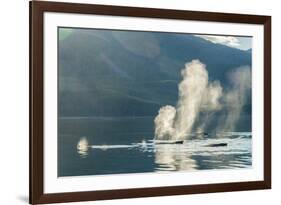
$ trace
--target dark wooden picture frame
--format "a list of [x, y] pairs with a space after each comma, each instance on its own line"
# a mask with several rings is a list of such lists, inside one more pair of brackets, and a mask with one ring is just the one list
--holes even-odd
[[[30, 97], [30, 203], [35, 204], [65, 202], [129, 198], [142, 197], [204, 193], [248, 190], [261, 189], [271, 189], [271, 16], [246, 15], [190, 11], [172, 10], [145, 8], [124, 7], [69, 3], [31, 1], [30, 4]], [[43, 84], [44, 78], [43, 73], [43, 16], [44, 12], [55, 12], [70, 13], [91, 14], [116, 16], [139, 17], [191, 20], [217, 22], [256, 24], [263, 25], [264, 29], [264, 181], [259, 181], [228, 183], [212, 184], [177, 186], [127, 189], [115, 190], [63, 193], [45, 194], [43, 188], [44, 181], [43, 180], [44, 175], [43, 170], [43, 110], [43, 99], [44, 95], [43, 88]]]

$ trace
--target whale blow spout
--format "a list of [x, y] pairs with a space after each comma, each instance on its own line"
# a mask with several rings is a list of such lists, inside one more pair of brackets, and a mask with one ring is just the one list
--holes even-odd
[[77, 150], [78, 154], [82, 157], [86, 157], [88, 154], [89, 147], [89, 143], [86, 137], [82, 137], [77, 144]]
[[217, 81], [209, 81], [206, 65], [202, 63], [198, 60], [193, 60], [190, 62], [185, 64], [185, 67], [181, 71], [182, 80], [178, 83], [178, 100], [176, 106], [167, 105], [160, 108], [159, 112], [154, 121], [155, 125], [155, 138], [159, 140], [184, 140], [188, 138], [194, 130], [194, 126], [198, 117], [200, 113], [207, 113], [217, 111], [221, 109], [221, 105], [219, 100], [223, 94], [221, 84]]

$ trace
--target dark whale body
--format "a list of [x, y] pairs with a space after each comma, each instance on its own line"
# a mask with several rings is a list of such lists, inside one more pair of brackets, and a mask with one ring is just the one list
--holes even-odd
[[227, 146], [227, 143], [214, 143], [216, 144], [211, 144], [205, 146], [207, 147], [220, 147]]
[[158, 144], [183, 144], [184, 141], [183, 140], [171, 141], [167, 141], [169, 140], [165, 141], [160, 141], [155, 143]]

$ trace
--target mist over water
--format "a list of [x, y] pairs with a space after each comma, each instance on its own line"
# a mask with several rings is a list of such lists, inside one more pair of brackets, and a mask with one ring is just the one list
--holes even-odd
[[[154, 172], [188, 171], [193, 170], [226, 169], [248, 168], [252, 166], [252, 138], [251, 132], [239, 132], [236, 125], [241, 128], [241, 124], [247, 123], [249, 117], [242, 112], [244, 107], [248, 100], [251, 88], [251, 73], [249, 67], [239, 67], [228, 73], [229, 86], [224, 88], [218, 80], [210, 80], [206, 66], [198, 60], [193, 60], [185, 65], [181, 72], [182, 79], [178, 86], [178, 101], [175, 106], [167, 105], [160, 108], [157, 117], [106, 118], [102, 117], [76, 118], [60, 118], [60, 124], [59, 162], [58, 176], [94, 175], [105, 174]], [[183, 144], [161, 144], [160, 140], [184, 140]], [[200, 137], [204, 133], [210, 130], [210, 123], [215, 134], [208, 137]], [[212, 146], [222, 144], [224, 146]]]
[[251, 85], [251, 72], [250, 67], [246, 66], [244, 66], [236, 69], [232, 72], [229, 75], [229, 80], [232, 86], [232, 89], [225, 93], [223, 100], [224, 101], [225, 109], [227, 113], [226, 115], [223, 115], [218, 123], [217, 131], [220, 132], [233, 131], [235, 130], [235, 126], [241, 114], [241, 112], [245, 104], [247, 99], [247, 95], [251, 94], [250, 93]]
[[250, 90], [251, 86], [251, 74], [250, 67], [245, 66], [236, 69], [229, 74], [229, 80], [231, 84], [231, 88], [224, 90], [219, 81], [210, 81], [206, 67], [207, 66], [198, 60], [193, 60], [190, 62], [185, 64], [185, 68], [181, 70], [182, 81], [179, 83], [178, 88], [179, 95], [176, 107], [169, 105], [161, 107], [158, 114], [154, 119], [155, 127], [155, 139], [164, 140], [182, 140], [187, 139], [193, 132], [198, 133], [204, 133], [209, 120], [213, 120], [209, 116], [224, 109], [225, 114], [220, 118], [214, 132], [222, 132], [235, 131], [235, 125], [246, 102], [246, 97]]

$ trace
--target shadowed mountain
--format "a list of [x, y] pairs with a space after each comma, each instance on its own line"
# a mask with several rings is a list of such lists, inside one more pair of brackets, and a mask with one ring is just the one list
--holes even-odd
[[[155, 116], [161, 106], [169, 104], [175, 105], [178, 98], [178, 90], [177, 86], [181, 78], [180, 72], [186, 62], [197, 59], [205, 63], [211, 80], [219, 80], [226, 90], [229, 86], [227, 79], [227, 73], [233, 69], [240, 66], [247, 65], [251, 66], [251, 52], [241, 50], [210, 42], [198, 37], [192, 35], [150, 32], [136, 32], [116, 31], [75, 29], [59, 41], [59, 112], [60, 116]], [[244, 113], [251, 114], [250, 98], [249, 103], [245, 106]]]

